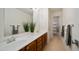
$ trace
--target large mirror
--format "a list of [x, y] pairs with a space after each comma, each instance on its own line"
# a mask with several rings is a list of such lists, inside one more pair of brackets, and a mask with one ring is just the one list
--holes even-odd
[[19, 34], [27, 32], [31, 32], [34, 33], [32, 32], [36, 33], [45, 30], [43, 31], [47, 31], [48, 26], [47, 28], [48, 20], [48, 9], [46, 8], [0, 8], [0, 43], [2, 39], [3, 42], [4, 39], [10, 36]]
[[[23, 33], [25, 32], [24, 26], [26, 23], [26, 27], [28, 22], [29, 23], [33, 21], [33, 12], [32, 8], [3, 8], [3, 12], [4, 22], [4, 36], [8, 36], [16, 34]], [[28, 29], [25, 30], [28, 31]]]

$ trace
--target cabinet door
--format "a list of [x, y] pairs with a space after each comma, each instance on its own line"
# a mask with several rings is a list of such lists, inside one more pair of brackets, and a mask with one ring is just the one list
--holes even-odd
[[43, 42], [43, 49], [45, 46], [45, 40], [44, 35], [42, 36]]
[[47, 32], [44, 36], [45, 44], [47, 44]]
[[43, 47], [43, 42], [42, 37], [41, 37], [37, 39], [37, 51], [42, 51]]
[[43, 46], [44, 48], [47, 43], [47, 33], [46, 33], [42, 36], [43, 42]]
[[36, 41], [34, 41], [30, 43], [26, 48], [27, 51], [36, 51]]

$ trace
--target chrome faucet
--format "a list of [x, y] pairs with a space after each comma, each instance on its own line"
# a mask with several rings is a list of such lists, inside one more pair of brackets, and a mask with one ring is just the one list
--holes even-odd
[[9, 25], [12, 26], [12, 34], [18, 34], [18, 30], [20, 25], [14, 26], [16, 25]]

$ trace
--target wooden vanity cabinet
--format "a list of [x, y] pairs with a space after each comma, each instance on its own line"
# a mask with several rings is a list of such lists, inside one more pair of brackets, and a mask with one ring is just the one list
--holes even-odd
[[32, 42], [23, 48], [18, 51], [36, 51], [36, 40]]
[[42, 51], [43, 47], [43, 42], [42, 37], [39, 37], [36, 42], [37, 44], [37, 51]]
[[26, 46], [25, 50], [28, 51], [36, 51], [36, 40], [30, 43], [30, 44]]
[[36, 42], [37, 44], [37, 51], [42, 51], [45, 46], [46, 46], [47, 42], [47, 33], [45, 33], [45, 34], [38, 38]]
[[47, 42], [47, 33], [45, 33], [45, 34], [41, 36], [34, 41], [29, 44], [23, 48], [18, 51], [42, 51], [45, 46], [46, 46]]
[[46, 32], [43, 36], [43, 46], [44, 48], [47, 44], [47, 34]]
[[45, 33], [45, 34], [41, 36], [43, 43], [43, 48], [46, 46], [47, 42], [47, 33]]

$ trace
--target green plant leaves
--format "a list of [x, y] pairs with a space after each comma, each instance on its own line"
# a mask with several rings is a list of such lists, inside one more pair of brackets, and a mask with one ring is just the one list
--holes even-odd
[[29, 32], [30, 29], [30, 32], [34, 32], [35, 26], [36, 25], [32, 22], [31, 21], [30, 26], [28, 23], [24, 23], [23, 25], [25, 32]]
[[35, 24], [34, 23], [30, 23], [30, 31], [33, 32], [34, 32], [35, 26]]
[[23, 24], [23, 25], [25, 32], [28, 32], [29, 31], [29, 27], [28, 23], [27, 23]]

